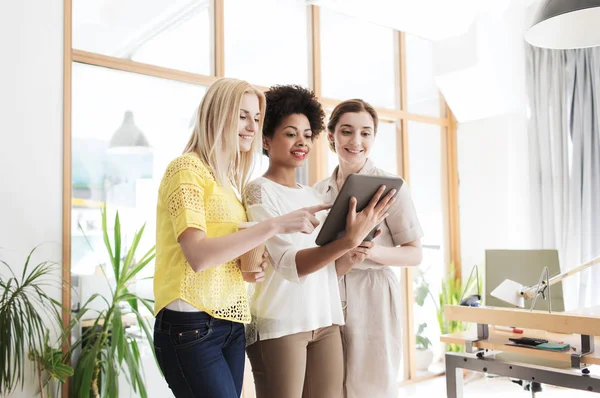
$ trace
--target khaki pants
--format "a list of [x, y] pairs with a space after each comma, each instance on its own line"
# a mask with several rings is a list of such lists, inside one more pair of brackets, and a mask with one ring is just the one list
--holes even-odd
[[260, 340], [246, 348], [252, 368], [257, 398], [340, 398], [342, 394], [344, 373], [343, 351], [339, 326], [334, 325], [309, 332], [303, 332], [274, 339]]

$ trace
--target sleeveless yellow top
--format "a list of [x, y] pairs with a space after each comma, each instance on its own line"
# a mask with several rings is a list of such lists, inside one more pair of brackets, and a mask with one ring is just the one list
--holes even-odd
[[193, 153], [178, 157], [170, 163], [164, 175], [159, 188], [157, 210], [156, 263], [154, 276], [155, 314], [174, 300], [180, 299], [216, 318], [249, 324], [251, 318], [245, 284], [238, 263], [237, 259], [199, 272], [194, 272], [186, 260], [178, 241], [179, 235], [188, 228], [196, 228], [205, 232], [208, 238], [213, 238], [236, 232], [238, 224], [247, 220], [244, 208], [232, 188], [219, 186], [210, 170], [200, 159], [197, 154]]

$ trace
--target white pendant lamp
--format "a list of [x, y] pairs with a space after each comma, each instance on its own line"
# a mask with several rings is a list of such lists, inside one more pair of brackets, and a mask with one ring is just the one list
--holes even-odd
[[120, 150], [150, 148], [150, 145], [146, 137], [135, 123], [132, 111], [126, 110], [123, 121], [121, 125], [114, 133], [109, 142], [109, 150]]
[[573, 49], [600, 46], [600, 0], [545, 0], [534, 20], [533, 24], [525, 34], [525, 40], [533, 46], [551, 49]]

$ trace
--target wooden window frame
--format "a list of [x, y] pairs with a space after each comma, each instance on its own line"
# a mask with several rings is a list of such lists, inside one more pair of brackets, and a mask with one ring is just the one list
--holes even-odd
[[[211, 13], [212, 59], [211, 75], [204, 75], [132, 61], [76, 49], [72, 46], [72, 0], [64, 0], [63, 129], [63, 226], [62, 230], [63, 244], [62, 257], [63, 261], [62, 320], [65, 327], [70, 322], [71, 292], [71, 244], [72, 180], [72, 66], [73, 62], [204, 86], [210, 85], [225, 74], [224, 0], [212, 0], [210, 6]], [[439, 126], [442, 132], [442, 169], [444, 200], [444, 223], [446, 242], [448, 248], [447, 264], [454, 264], [456, 275], [460, 279], [460, 238], [456, 133], [456, 120], [442, 97], [440, 103], [442, 118], [410, 113], [407, 108], [406, 40], [403, 32], [395, 31], [394, 48], [389, 50], [396, 54], [395, 76], [397, 109], [376, 107], [380, 119], [396, 124], [398, 171], [410, 183], [408, 141], [409, 121]], [[333, 108], [341, 99], [322, 98], [321, 63], [320, 8], [314, 5], [308, 5], [309, 62], [310, 85], [325, 108]], [[415, 334], [413, 318], [413, 305], [412, 270], [405, 267], [402, 271], [404, 301], [408, 304], [402, 324], [407, 332], [404, 343], [407, 348], [404, 358], [405, 377], [407, 381], [415, 381]], [[308, 162], [309, 183], [313, 184], [328, 175], [326, 145], [316, 145]], [[62, 389], [62, 398], [69, 398], [69, 382]], [[65, 344], [62, 351], [68, 350]]]

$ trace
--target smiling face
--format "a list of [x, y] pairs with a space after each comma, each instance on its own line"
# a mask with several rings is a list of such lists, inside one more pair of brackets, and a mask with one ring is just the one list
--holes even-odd
[[312, 145], [312, 130], [308, 118], [303, 114], [292, 114], [283, 118], [280, 124], [276, 129], [272, 137], [264, 137], [264, 147], [268, 152], [270, 167], [298, 168], [303, 166]]
[[373, 119], [369, 113], [363, 111], [358, 113], [352, 112], [345, 113], [340, 117], [333, 133], [328, 132], [328, 139], [335, 144], [335, 149], [338, 155], [340, 163], [344, 163], [354, 168], [359, 168], [363, 166], [369, 156], [375, 137], [375, 128]]
[[245, 93], [242, 98], [239, 113], [238, 129], [239, 143], [239, 148], [240, 152], [247, 152], [251, 150], [253, 141], [257, 132], [260, 119], [260, 110], [258, 97], [252, 93]]

